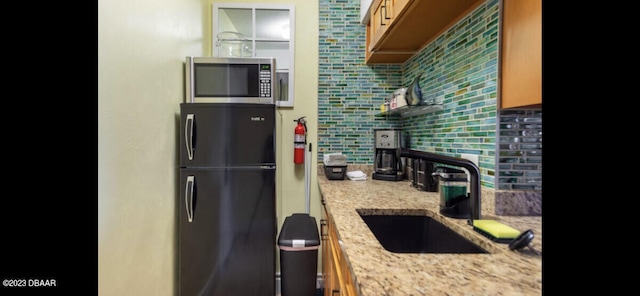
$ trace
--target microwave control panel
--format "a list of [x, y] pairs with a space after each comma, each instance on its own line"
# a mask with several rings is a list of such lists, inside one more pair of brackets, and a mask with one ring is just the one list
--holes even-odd
[[271, 69], [271, 65], [269, 64], [260, 64], [260, 97], [271, 97], [271, 88], [272, 80]]

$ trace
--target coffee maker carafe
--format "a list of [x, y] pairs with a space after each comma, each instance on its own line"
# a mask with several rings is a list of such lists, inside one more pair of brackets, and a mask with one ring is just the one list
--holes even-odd
[[374, 172], [371, 177], [376, 180], [399, 181], [404, 179], [404, 168], [400, 157], [402, 138], [402, 133], [400, 129], [374, 129], [375, 145]]

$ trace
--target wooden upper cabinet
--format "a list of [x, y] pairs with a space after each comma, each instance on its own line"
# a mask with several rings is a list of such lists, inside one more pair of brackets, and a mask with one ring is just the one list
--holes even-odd
[[542, 101], [542, 0], [502, 0], [501, 25], [501, 49], [500, 100], [502, 109], [522, 107], [541, 107]]
[[450, 27], [486, 0], [374, 0], [370, 10], [370, 18], [366, 30], [366, 64], [383, 63], [403, 63], [417, 53], [425, 46]]

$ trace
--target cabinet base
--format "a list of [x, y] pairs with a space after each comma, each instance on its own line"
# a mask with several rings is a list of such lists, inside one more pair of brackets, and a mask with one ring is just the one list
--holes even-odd
[[395, 181], [400, 181], [404, 179], [404, 175], [390, 174], [385, 174], [373, 173], [371, 177], [375, 180]]

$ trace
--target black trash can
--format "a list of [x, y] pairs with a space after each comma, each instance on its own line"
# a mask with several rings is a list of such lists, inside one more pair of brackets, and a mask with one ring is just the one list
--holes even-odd
[[278, 238], [278, 243], [280, 251], [281, 291], [281, 296], [312, 296], [316, 295], [316, 285], [317, 263], [318, 250], [320, 243], [319, 235], [315, 218], [305, 214], [297, 214], [295, 213], [285, 219], [285, 220]]

